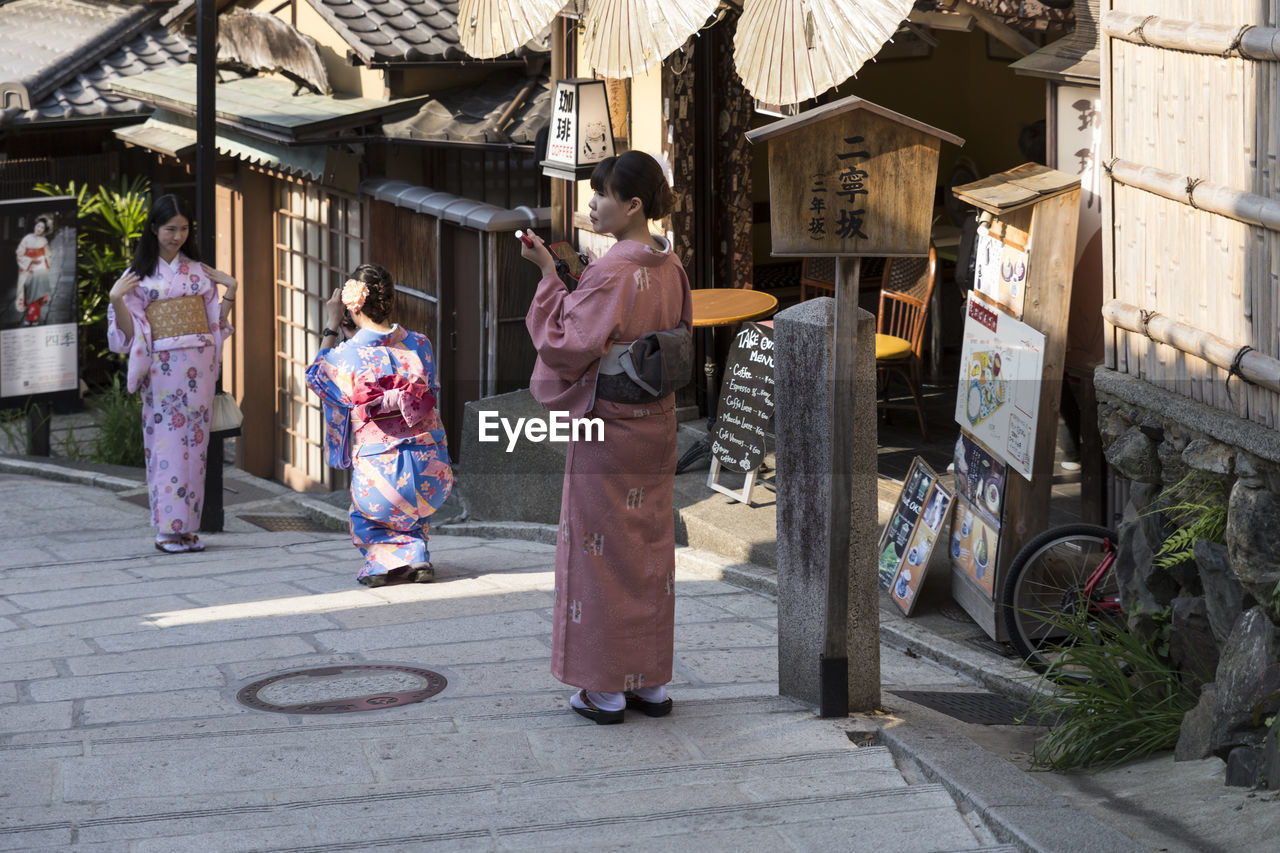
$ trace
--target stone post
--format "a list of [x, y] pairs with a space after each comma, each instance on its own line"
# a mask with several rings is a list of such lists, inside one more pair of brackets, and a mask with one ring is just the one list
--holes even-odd
[[851, 443], [845, 458], [852, 458], [847, 602], [841, 610], [828, 606], [832, 447], [829, 429], [835, 301], [827, 297], [807, 301], [778, 313], [774, 319], [775, 341], [778, 581], [779, 693], [820, 707], [822, 654], [828, 629], [840, 629], [846, 636], [849, 710], [866, 711], [880, 706], [878, 582], [876, 576], [876, 420], [874, 348], [874, 316], [859, 309], [855, 349], [853, 429], [835, 439]]

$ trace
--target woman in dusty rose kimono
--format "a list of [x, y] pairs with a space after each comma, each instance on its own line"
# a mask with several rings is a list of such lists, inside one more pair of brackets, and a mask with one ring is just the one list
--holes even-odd
[[650, 235], [647, 220], [663, 218], [671, 208], [671, 192], [659, 164], [649, 155], [635, 150], [603, 161], [592, 174], [591, 219], [595, 232], [612, 234], [619, 241], [607, 254], [587, 265], [574, 292], [569, 292], [556, 273], [554, 259], [536, 236], [530, 235], [522, 254], [539, 266], [543, 274], [525, 321], [539, 355], [530, 382], [532, 394], [549, 410], [603, 419], [603, 441], [571, 441], [567, 449], [556, 559], [552, 675], [581, 689], [570, 698], [572, 710], [600, 724], [621, 723], [626, 707], [657, 717], [672, 709], [666, 686], [672, 677], [674, 610], [674, 540], [673, 487], [676, 458], [675, 394], [637, 402], [618, 402], [635, 397], [617, 393], [616, 348], [652, 332], [691, 326], [692, 310], [688, 278], [666, 240]]
[[[428, 548], [428, 520], [449, 496], [453, 481], [444, 432], [436, 404], [439, 388], [431, 344], [425, 336], [390, 323], [395, 293], [391, 276], [383, 267], [364, 263], [326, 304], [328, 326], [322, 332], [321, 349], [307, 372], [307, 383], [323, 401], [329, 462], [333, 467], [352, 468], [350, 523], [352, 540], [365, 558], [356, 580], [369, 587], [405, 582], [427, 583], [435, 579]], [[339, 328], [348, 339], [338, 344]]]
[[[198, 252], [186, 213], [175, 195], [165, 195], [156, 200], [130, 266], [109, 291], [108, 344], [112, 351], [129, 355], [127, 390], [141, 392], [145, 459], [153, 526], [157, 528], [155, 547], [168, 554], [204, 550], [196, 533], [201, 517], [212, 401], [221, 367], [222, 343], [233, 331], [228, 316], [238, 287], [235, 279], [198, 262]], [[220, 301], [217, 292], [218, 283], [226, 288]]]

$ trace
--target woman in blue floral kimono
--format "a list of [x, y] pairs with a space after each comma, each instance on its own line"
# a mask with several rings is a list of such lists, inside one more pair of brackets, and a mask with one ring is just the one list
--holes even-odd
[[[329, 462], [333, 467], [352, 468], [350, 524], [352, 540], [366, 558], [356, 579], [370, 588], [398, 582], [429, 582], [435, 578], [428, 550], [428, 518], [442, 505], [451, 490], [453, 481], [444, 433], [436, 405], [439, 388], [431, 345], [425, 336], [388, 323], [396, 296], [390, 274], [379, 265], [363, 264], [326, 304], [328, 322], [322, 334], [321, 349], [307, 372], [308, 385], [323, 399]], [[338, 344], [339, 328], [348, 339]]]

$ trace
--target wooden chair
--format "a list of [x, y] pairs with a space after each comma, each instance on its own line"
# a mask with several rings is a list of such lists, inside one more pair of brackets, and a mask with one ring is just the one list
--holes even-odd
[[829, 294], [834, 295], [835, 258], [825, 257], [803, 258], [800, 282], [801, 292], [800, 300], [804, 301], [814, 296]]
[[[820, 295], [834, 295], [836, 261], [835, 257], [812, 257], [803, 259], [800, 282], [801, 290], [801, 301]], [[862, 259], [859, 291], [880, 288], [883, 280], [882, 272], [887, 265], [886, 259], [875, 257]]]
[[[927, 441], [928, 435], [921, 394], [921, 355], [929, 306], [937, 271], [937, 252], [931, 245], [928, 258], [892, 258], [887, 261], [882, 279], [876, 335], [877, 384], [881, 399], [879, 406], [883, 411], [898, 408], [915, 409], [923, 438]], [[896, 374], [903, 379], [912, 393], [913, 403], [894, 403], [889, 401], [889, 385], [891, 377]]]

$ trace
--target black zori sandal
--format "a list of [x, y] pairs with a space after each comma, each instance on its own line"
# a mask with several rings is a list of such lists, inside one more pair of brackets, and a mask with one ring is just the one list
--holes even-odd
[[435, 575], [433, 566], [430, 562], [410, 564], [406, 576], [409, 582], [414, 583], [432, 583], [435, 579]]
[[591, 702], [587, 696], [587, 691], [583, 689], [576, 694], [576, 698], [585, 706], [579, 707], [570, 702], [570, 706], [576, 713], [593, 721], [600, 725], [618, 724], [624, 722], [625, 710], [608, 711], [600, 709]]
[[661, 717], [670, 713], [673, 706], [672, 700], [669, 696], [661, 702], [649, 702], [630, 692], [626, 692], [625, 697], [627, 708], [637, 710], [650, 717]]

